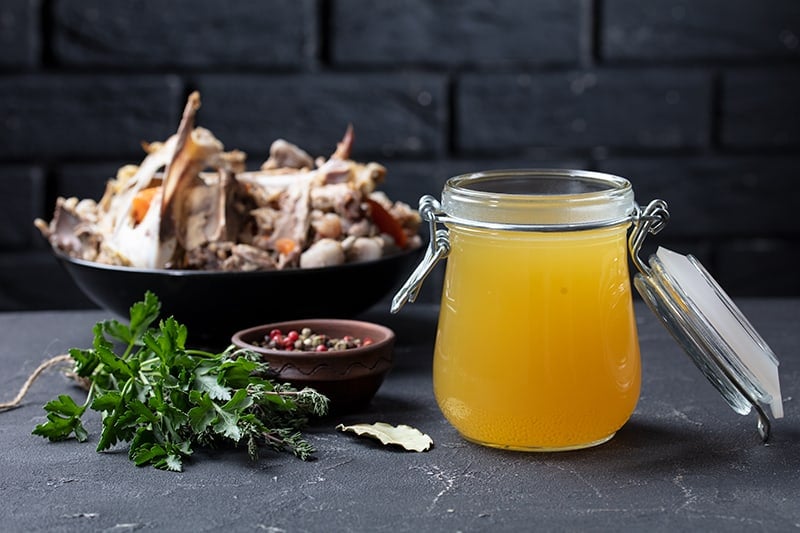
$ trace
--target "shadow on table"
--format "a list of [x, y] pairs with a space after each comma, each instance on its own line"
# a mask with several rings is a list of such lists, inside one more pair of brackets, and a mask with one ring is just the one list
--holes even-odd
[[488, 448], [492, 452], [517, 461], [524, 460], [533, 463], [603, 464], [610, 470], [645, 476], [668, 476], [678, 471], [691, 471], [697, 474], [712, 474], [741, 472], [746, 476], [748, 471], [766, 470], [771, 472], [800, 471], [800, 429], [792, 427], [776, 428], [768, 444], [763, 444], [756, 433], [741, 425], [727, 426], [729, 430], [712, 430], [697, 426], [682, 426], [656, 421], [635, 421], [631, 420], [619, 431], [612, 440], [597, 447], [573, 451], [545, 453], [523, 453]]

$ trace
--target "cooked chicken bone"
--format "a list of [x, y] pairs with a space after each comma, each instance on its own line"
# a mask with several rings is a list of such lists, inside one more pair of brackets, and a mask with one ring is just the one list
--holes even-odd
[[[351, 124], [329, 158], [313, 158], [299, 147], [281, 138], [270, 144], [269, 157], [257, 171], [246, 171], [246, 155], [238, 150], [226, 151], [223, 145], [209, 130], [194, 125], [201, 98], [196, 92], [189, 95], [177, 132], [163, 141], [141, 143], [146, 155], [139, 165], [124, 165], [108, 183], [100, 201], [58, 198], [51, 222], [38, 219], [34, 223], [54, 248], [69, 256], [100, 263], [156, 269], [255, 270], [314, 268], [376, 259], [402, 251], [395, 237], [407, 248], [420, 246], [420, 215], [405, 203], [392, 201], [377, 187], [386, 179], [386, 167], [376, 162], [361, 163], [350, 159], [355, 138]], [[403, 230], [399, 239], [397, 226], [380, 228], [382, 221], [372, 218], [370, 202], [378, 202]]]

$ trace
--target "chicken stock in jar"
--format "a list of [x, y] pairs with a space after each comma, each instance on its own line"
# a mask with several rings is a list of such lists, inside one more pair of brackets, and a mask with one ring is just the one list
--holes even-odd
[[530, 451], [568, 450], [593, 446], [611, 439], [633, 414], [640, 392], [640, 358], [628, 263], [629, 232], [640, 214], [629, 180], [612, 175], [575, 170], [513, 170], [483, 172], [453, 177], [445, 183], [441, 203], [427, 195], [420, 200], [420, 212], [431, 226], [431, 245], [425, 258], [393, 301], [393, 311], [414, 298], [424, 278], [440, 259], [447, 258], [433, 362], [434, 394], [442, 413], [464, 438], [487, 446]]

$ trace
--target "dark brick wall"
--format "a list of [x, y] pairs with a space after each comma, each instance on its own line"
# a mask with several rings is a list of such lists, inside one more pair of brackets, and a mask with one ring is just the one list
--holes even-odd
[[[413, 205], [423, 193], [439, 194], [445, 178], [457, 173], [488, 168], [550, 166], [596, 169], [623, 174], [633, 181], [640, 204], [658, 196], [669, 202], [673, 220], [652, 242], [697, 255], [732, 295], [800, 295], [800, 193], [800, 3], [796, 0], [436, 0], [238, 0], [230, 3], [201, 0], [4, 0], [0, 5], [0, 248], [0, 310], [90, 306], [55, 263], [31, 222], [36, 216], [49, 218], [56, 195], [99, 196], [104, 182], [120, 165], [141, 160], [140, 140], [163, 140], [174, 131], [186, 94], [199, 88], [204, 102], [198, 119], [229, 147], [246, 150], [253, 165], [262, 161], [273, 138], [285, 137], [316, 153], [329, 153], [349, 121], [356, 127], [356, 158], [381, 160], [389, 169], [386, 192]], [[426, 286], [426, 298], [435, 298], [438, 276]]]

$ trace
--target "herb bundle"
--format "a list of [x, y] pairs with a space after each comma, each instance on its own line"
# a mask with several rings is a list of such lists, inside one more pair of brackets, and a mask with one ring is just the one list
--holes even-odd
[[93, 328], [94, 337], [92, 349], [70, 349], [76, 376], [88, 385], [86, 402], [79, 406], [68, 394], [46, 403], [47, 422], [37, 426], [32, 433], [56, 441], [74, 436], [80, 442], [87, 440], [88, 434], [82, 423], [82, 416], [90, 408], [101, 413], [103, 427], [96, 451], [105, 451], [120, 442], [129, 442], [129, 457], [137, 466], [150, 465], [160, 469], [179, 471], [196, 446], [209, 447], [246, 444], [250, 456], [255, 459], [262, 447], [289, 452], [305, 460], [315, 451], [301, 433], [310, 416], [323, 416], [328, 410], [328, 399], [313, 389], [296, 390], [289, 385], [272, 381], [267, 364], [254, 352], [231, 347], [218, 354], [186, 348], [187, 328], [170, 317], [153, 326], [159, 315], [161, 305], [154, 293], [146, 292], [144, 300], [131, 306], [129, 325], [113, 320], [99, 321]]

